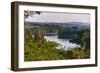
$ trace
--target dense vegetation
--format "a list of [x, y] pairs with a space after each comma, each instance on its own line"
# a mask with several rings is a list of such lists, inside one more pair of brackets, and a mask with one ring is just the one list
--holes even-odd
[[[79, 29], [76, 27], [67, 27], [63, 26], [63, 28], [61, 24], [60, 27], [57, 23], [57, 25], [51, 25], [53, 24], [48, 25], [48, 24], [43, 25], [39, 24], [34, 24], [34, 26], [31, 26], [34, 28], [26, 28], [26, 23], [25, 25], [24, 40], [25, 40], [24, 49], [25, 47], [24, 52], [24, 61], [37, 61], [52, 60], [56, 60], [71, 59], [83, 59], [90, 58], [90, 33], [89, 29]], [[51, 32], [54, 33], [58, 33], [58, 38], [69, 39], [71, 40], [69, 41], [75, 43], [80, 44], [81, 47], [79, 48], [72, 48], [70, 49], [69, 47], [69, 50], [64, 50], [63, 48], [57, 49], [57, 48], [60, 44], [60, 43], [48, 41], [44, 38], [44, 33], [48, 32], [47, 33]], [[35, 15], [36, 14], [40, 15], [42, 13], [39, 11], [25, 11], [24, 14], [25, 19], [26, 19], [31, 16], [31, 17]]]
[[25, 54], [24, 52], [25, 56], [24, 54], [25, 58], [25, 61], [35, 61], [50, 60], [56, 60], [71, 59], [80, 59], [89, 58], [90, 56], [90, 49], [87, 48], [86, 39], [87, 41], [87, 32], [82, 30], [80, 33], [80, 42], [81, 48], [74, 48], [69, 50], [65, 50], [61, 48], [62, 49], [58, 49], [56, 48], [59, 44], [60, 46], [60, 44], [56, 42], [52, 42], [48, 41], [44, 38], [43, 32], [45, 32], [40, 25], [39, 27], [33, 28], [35, 29], [34, 33], [34, 37], [32, 37], [32, 33], [29, 29], [25, 29]]
[[70, 39], [70, 42], [76, 43], [81, 45], [82, 49], [84, 46], [84, 48], [88, 48], [89, 50], [90, 46], [90, 33], [89, 29], [81, 29], [79, 30], [75, 28], [62, 28], [64, 29], [60, 30], [58, 36], [59, 34], [59, 38], [68, 39]]

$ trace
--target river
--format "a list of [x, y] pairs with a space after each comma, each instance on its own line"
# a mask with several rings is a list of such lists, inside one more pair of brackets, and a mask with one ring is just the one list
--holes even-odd
[[62, 48], [65, 50], [66, 50], [74, 48], [79, 48], [81, 46], [75, 43], [70, 42], [69, 39], [60, 39], [59, 40], [58, 35], [52, 35], [50, 36], [44, 36], [47, 41], [52, 41], [62, 44], [58, 46], [57, 49]]

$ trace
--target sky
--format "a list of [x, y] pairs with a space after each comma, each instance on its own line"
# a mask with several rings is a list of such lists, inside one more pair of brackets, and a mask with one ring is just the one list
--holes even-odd
[[27, 17], [29, 18], [25, 19], [25, 21], [32, 22], [56, 22], [60, 23], [69, 22], [79, 22], [90, 23], [90, 14], [84, 14], [80, 13], [82, 14], [78, 13], [65, 13], [51, 12], [42, 12], [40, 15], [36, 14], [35, 14], [31, 17]]

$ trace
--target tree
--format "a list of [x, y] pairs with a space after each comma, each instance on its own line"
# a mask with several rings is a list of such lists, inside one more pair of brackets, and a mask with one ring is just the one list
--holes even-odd
[[31, 32], [27, 29], [25, 29], [25, 36], [24, 34], [25, 39], [23, 40], [25, 40], [25, 44], [27, 44], [33, 41], [32, 32]]
[[45, 30], [43, 30], [41, 25], [34, 28], [34, 41], [37, 42], [41, 42], [42, 43], [46, 41], [45, 37], [44, 39], [44, 33], [43, 35], [44, 31]]
[[26, 10], [28, 11], [24, 11], [24, 14], [25, 18], [28, 18], [30, 15], [31, 17], [36, 14], [40, 15], [41, 12], [39, 11], [30, 11]]
[[83, 30], [81, 30], [80, 35], [80, 44], [82, 49], [85, 49], [87, 46], [87, 41], [88, 35], [87, 31]]
[[[29, 28], [25, 28], [25, 43], [29, 43], [31, 39], [32, 42], [33, 40], [32, 34]], [[37, 40], [39, 40], [39, 38], [44, 38], [42, 32], [41, 27], [35, 27], [37, 28], [33, 30], [35, 30], [35, 33], [34, 38]], [[41, 12], [39, 11], [32, 11], [26, 10], [25, 12], [24, 10], [24, 15], [25, 19], [26, 19], [31, 16], [32, 17], [36, 14], [40, 15]]]

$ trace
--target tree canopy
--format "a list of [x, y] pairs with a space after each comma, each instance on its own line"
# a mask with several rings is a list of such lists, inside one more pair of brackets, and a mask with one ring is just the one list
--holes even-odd
[[40, 15], [41, 12], [39, 11], [32, 11], [26, 10], [28, 11], [24, 11], [24, 14], [25, 18], [28, 18], [30, 15], [31, 17], [36, 14]]

